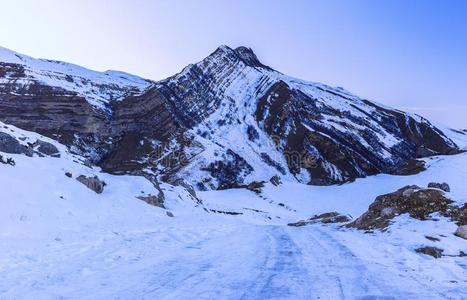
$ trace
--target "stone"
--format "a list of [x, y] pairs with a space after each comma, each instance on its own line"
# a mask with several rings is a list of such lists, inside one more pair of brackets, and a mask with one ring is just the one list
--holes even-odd
[[342, 215], [336, 212], [326, 212], [328, 213], [324, 213], [317, 215], [315, 215], [306, 220], [303, 220], [293, 223], [286, 224], [289, 226], [295, 227], [299, 227], [317, 223], [319, 222], [324, 224], [335, 223], [342, 223], [350, 221], [350, 219], [348, 216]]
[[164, 197], [159, 195], [157, 196], [151, 195], [147, 195], [149, 196], [142, 196], [136, 197], [139, 199], [146, 202], [146, 203], [157, 207], [164, 208], [165, 208], [164, 203]]
[[278, 186], [282, 184], [281, 178], [276, 175], [275, 175], [271, 177], [269, 181], [275, 186]]
[[416, 252], [431, 256], [435, 258], [441, 258], [444, 251], [445, 250], [441, 249], [435, 247], [425, 246], [426, 247], [422, 247], [415, 249]]
[[55, 157], [60, 157], [60, 153], [56, 146], [52, 144], [41, 140], [37, 140], [34, 144], [36, 147], [37, 145], [37, 151], [45, 155]]
[[87, 177], [83, 175], [78, 176], [76, 179], [90, 189], [99, 194], [102, 193], [106, 184], [104, 181], [100, 180], [97, 176], [91, 177]]
[[1, 155], [0, 156], [0, 163], [3, 164], [14, 166], [16, 165], [16, 162], [11, 157], [5, 158]]
[[464, 239], [467, 239], [467, 225], [461, 225], [463, 226], [459, 226], [456, 230], [455, 235]]
[[435, 237], [429, 236], [425, 236], [425, 238], [433, 242], [439, 242], [440, 240], [440, 239]]
[[246, 190], [247, 189], [256, 193], [259, 194], [262, 192], [262, 188], [264, 187], [264, 183], [263, 181], [259, 182], [257, 181], [255, 181], [250, 183], [246, 186]]
[[450, 188], [449, 184], [445, 183], [441, 183], [431, 182], [428, 184], [428, 188], [434, 188], [442, 190], [446, 192], [450, 192]]
[[30, 148], [26, 146], [21, 144], [17, 139], [10, 135], [3, 132], [0, 132], [0, 152], [2, 152], [10, 154], [22, 154], [28, 156], [32, 156], [34, 151]]

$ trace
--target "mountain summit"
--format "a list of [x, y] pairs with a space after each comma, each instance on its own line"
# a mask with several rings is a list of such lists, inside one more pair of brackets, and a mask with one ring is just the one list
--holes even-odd
[[0, 117], [2, 121], [46, 135], [68, 145], [71, 150], [85, 156], [108, 172], [120, 174], [142, 174], [173, 183], [186, 180], [200, 190], [232, 187], [256, 181], [265, 181], [276, 175], [283, 180], [322, 185], [347, 182], [356, 178], [381, 173], [396, 173], [418, 164], [415, 158], [441, 154], [458, 153], [458, 146], [427, 120], [419, 116], [388, 108], [358, 97], [342, 89], [296, 79], [282, 74], [262, 64], [253, 51], [246, 47], [230, 48], [222, 45], [204, 60], [186, 67], [180, 73], [161, 81], [151, 81], [121, 72], [95, 72], [75, 65], [54, 61], [34, 59], [2, 48], [0, 52]]

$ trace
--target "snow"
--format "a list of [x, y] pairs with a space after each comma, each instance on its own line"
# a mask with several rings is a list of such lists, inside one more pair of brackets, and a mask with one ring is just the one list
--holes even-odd
[[[339, 186], [310, 186], [289, 182], [277, 187], [267, 184], [260, 196], [245, 189], [197, 192], [203, 204], [195, 202], [184, 188], [163, 184], [167, 207], [176, 217], [168, 217], [165, 210], [147, 204], [135, 197], [156, 193], [155, 187], [142, 177], [109, 175], [83, 165], [81, 157], [70, 154], [64, 146], [42, 136], [0, 123], [0, 130], [25, 139], [24, 143], [41, 139], [56, 145], [62, 154], [60, 158], [2, 154], [15, 160], [16, 166], [0, 165], [0, 299], [9, 299], [300, 299], [461, 299], [467, 297], [467, 258], [454, 256], [467, 249], [467, 241], [453, 235], [456, 225], [443, 217], [436, 221], [419, 221], [404, 215], [397, 217], [387, 232], [365, 233], [332, 225], [314, 225], [297, 228], [285, 225], [318, 213], [336, 211], [356, 217], [365, 211], [377, 195], [390, 192], [408, 184], [426, 185], [431, 181], [449, 182], [452, 192], [446, 195], [461, 205], [467, 202], [467, 154], [427, 158], [428, 170], [413, 176], [377, 175]], [[74, 179], [81, 174], [89, 176], [96, 175], [107, 183], [103, 193], [98, 195]], [[444, 249], [447, 256], [437, 259], [414, 252], [419, 246], [435, 246]], [[439, 242], [430, 241], [425, 236], [440, 238]], [[64, 172], [72, 172], [73, 178], [66, 177]], [[234, 212], [242, 214], [230, 215], [220, 212]]]
[[105, 105], [111, 101], [115, 100], [119, 100], [130, 93], [140, 93], [152, 86], [151, 82], [137, 76], [122, 72], [114, 71], [99, 72], [87, 69], [77, 65], [53, 60], [37, 59], [0, 47], [0, 62], [19, 64], [25, 68], [26, 77], [19, 80], [6, 77], [0, 79], [0, 84], [14, 79], [15, 84], [29, 85], [35, 82], [39, 82], [54, 87], [62, 88], [68, 91], [74, 92], [81, 96], [86, 98], [92, 105], [100, 109], [105, 109]]
[[[314, 128], [304, 121], [300, 122], [310, 131], [317, 131], [321, 135], [330, 137], [323, 128], [333, 132], [342, 139], [348, 140], [358, 144], [359, 148], [376, 154], [379, 160], [391, 164], [399, 164], [399, 158], [392, 149], [404, 142], [396, 131], [392, 133], [379, 122], [387, 114], [364, 100], [340, 88], [335, 88], [319, 83], [305, 81], [287, 76], [271, 69], [251, 67], [240, 60], [235, 62], [234, 50], [223, 45], [213, 54], [201, 62], [184, 68], [182, 72], [168, 79], [170, 83], [175, 84], [190, 76], [199, 76], [191, 74], [203, 70], [205, 76], [210, 83], [209, 92], [213, 94], [213, 99], [207, 106], [217, 108], [199, 124], [188, 132], [196, 140], [192, 149], [185, 149], [191, 156], [190, 163], [177, 171], [177, 176], [188, 180], [198, 188], [198, 184], [202, 183], [204, 187], [210, 189], [218, 185], [217, 179], [212, 177], [209, 171], [203, 169], [225, 156], [229, 148], [246, 161], [253, 170], [250, 174], [244, 174], [240, 180], [246, 183], [253, 181], [267, 181], [273, 176], [280, 176], [284, 182], [292, 183], [296, 182], [307, 183], [312, 179], [305, 169], [299, 174], [291, 174], [287, 166], [287, 162], [280, 148], [285, 140], [275, 141], [263, 131], [263, 125], [255, 119], [258, 100], [276, 83], [282, 81], [292, 89], [296, 89], [308, 96], [320, 110], [320, 129]], [[324, 160], [322, 164], [337, 181], [344, 176], [336, 166]], [[258, 132], [257, 140], [250, 140], [247, 132], [250, 127]], [[291, 121], [284, 125], [284, 136], [297, 125]], [[261, 157], [261, 153], [267, 153], [275, 163], [270, 165]], [[406, 118], [412, 117], [421, 122], [429, 124], [425, 119], [405, 113]], [[313, 157], [317, 158], [322, 155], [316, 150]], [[339, 117], [336, 111], [347, 117]], [[366, 172], [360, 169], [361, 176]], [[268, 102], [273, 97], [269, 95]], [[391, 109], [378, 104], [384, 108]]]

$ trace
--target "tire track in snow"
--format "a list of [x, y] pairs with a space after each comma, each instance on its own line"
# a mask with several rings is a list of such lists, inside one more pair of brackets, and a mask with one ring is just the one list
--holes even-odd
[[310, 279], [307, 269], [303, 264], [302, 253], [284, 229], [284, 226], [265, 226], [269, 239], [268, 248], [268, 254], [260, 266], [260, 273], [246, 290], [241, 298], [242, 299], [310, 299], [312, 295], [309, 283]]
[[[290, 232], [295, 231], [290, 235], [299, 240], [298, 244], [303, 246], [302, 250], [305, 255], [308, 266], [313, 275], [312, 285], [316, 293], [316, 299], [419, 299], [450, 299], [445, 295], [436, 292], [412, 278], [406, 278], [407, 274], [402, 274], [378, 265], [366, 262], [359, 258], [343, 243], [335, 238], [320, 225], [301, 228], [289, 228]], [[407, 283], [406, 288], [400, 284], [404, 279]]]

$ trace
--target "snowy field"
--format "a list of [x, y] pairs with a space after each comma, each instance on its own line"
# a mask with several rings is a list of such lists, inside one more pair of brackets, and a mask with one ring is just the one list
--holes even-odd
[[[455, 257], [461, 250], [467, 252], [467, 241], [453, 235], [456, 225], [444, 218], [434, 221], [419, 221], [400, 215], [386, 232], [366, 233], [333, 225], [318, 224], [296, 228], [285, 224], [307, 218], [317, 213], [335, 211], [357, 217], [364, 212], [376, 196], [393, 191], [408, 184], [427, 185], [430, 181], [449, 182], [452, 192], [447, 196], [461, 204], [467, 202], [467, 154], [427, 159], [428, 170], [413, 176], [377, 175], [339, 186], [323, 187], [286, 183], [278, 187], [267, 185], [261, 195], [242, 189], [197, 193], [203, 204], [196, 203], [183, 188], [163, 184], [167, 208], [175, 217], [169, 217], [164, 209], [151, 206], [135, 197], [156, 193], [155, 188], [143, 178], [130, 176], [116, 176], [100, 173], [99, 169], [86, 167], [63, 147], [54, 143], [60, 148], [61, 158], [37, 157], [3, 154], [15, 160], [16, 166], [0, 164], [0, 299], [467, 299], [467, 257]], [[74, 179], [81, 174], [97, 175], [107, 183], [103, 193], [98, 195]], [[424, 245], [441, 247], [447, 255], [439, 259], [416, 253], [414, 249]], [[25, 141], [37, 139], [37, 135], [9, 127], [4, 129], [24, 137]], [[439, 243], [425, 239], [426, 235], [440, 238]], [[65, 176], [65, 171], [73, 174], [73, 179]], [[233, 215], [218, 212], [238, 213]]]

